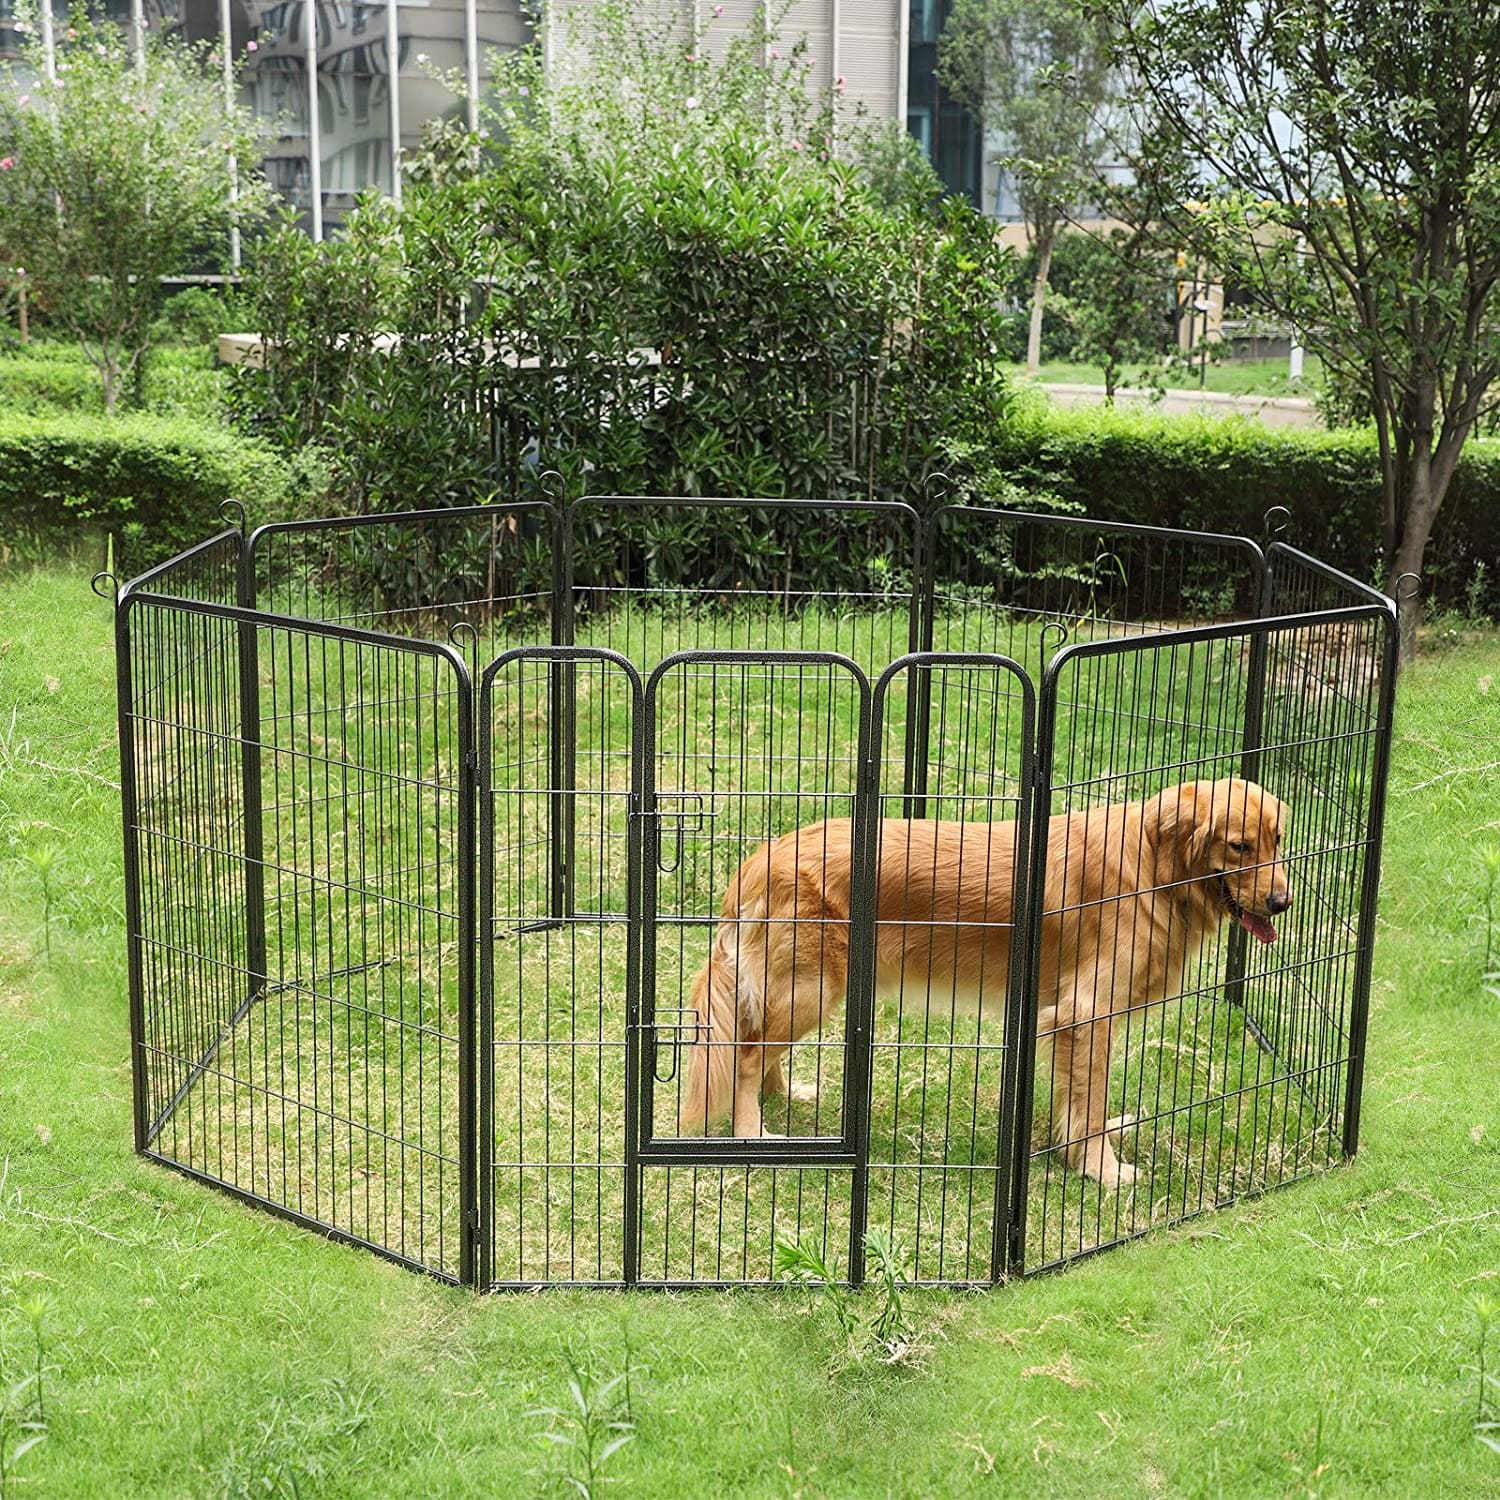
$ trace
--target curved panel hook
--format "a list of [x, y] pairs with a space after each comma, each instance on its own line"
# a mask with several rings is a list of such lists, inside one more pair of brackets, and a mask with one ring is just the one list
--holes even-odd
[[466, 620], [459, 620], [449, 627], [448, 636], [450, 643], [460, 650], [471, 649], [477, 650], [479, 642], [479, 632], [471, 622]]
[[566, 486], [564, 478], [560, 471], [548, 468], [537, 475], [537, 484], [541, 491], [557, 505], [562, 505], [566, 499]]
[[1275, 505], [1266, 511], [1263, 518], [1264, 535], [1271, 540], [1277, 540], [1288, 532], [1291, 518], [1289, 509], [1282, 505]]
[[923, 493], [924, 505], [928, 511], [933, 510], [950, 495], [953, 489], [953, 482], [947, 473], [939, 471], [927, 475], [923, 482]]
[[[117, 602], [119, 585], [118, 580], [114, 574], [107, 570], [102, 570], [93, 575], [90, 581], [90, 587], [99, 598]], [[107, 589], [103, 586], [106, 580], [108, 585]]]
[[244, 505], [238, 499], [231, 497], [221, 501], [219, 508], [219, 514], [226, 523], [234, 527], [243, 534], [247, 528], [247, 516]]
[[[1044, 662], [1047, 657], [1063, 647], [1069, 639], [1070, 631], [1066, 623], [1059, 620], [1048, 620], [1043, 623], [1040, 634], [1041, 652]], [[1049, 647], [1049, 636], [1055, 637]]]
[[1413, 602], [1422, 596], [1422, 584], [1420, 576], [1413, 572], [1404, 572], [1395, 580], [1394, 597], [1401, 603]]

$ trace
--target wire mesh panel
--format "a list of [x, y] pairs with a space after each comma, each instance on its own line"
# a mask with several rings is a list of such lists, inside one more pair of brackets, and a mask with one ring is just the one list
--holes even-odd
[[865, 972], [850, 943], [870, 919], [859, 791], [869, 732], [870, 687], [855, 664], [830, 653], [685, 652], [664, 661], [647, 684], [644, 752], [642, 1160], [641, 1276], [657, 1282], [770, 1280], [777, 1239], [811, 1240], [820, 1255], [837, 1259], [847, 1254], [857, 1117], [864, 1099], [861, 1069], [847, 1042], [868, 995], [851, 989], [851, 975]]
[[259, 528], [250, 538], [249, 590], [242, 602], [275, 614], [421, 639], [450, 641], [464, 652], [472, 679], [477, 680], [480, 668], [510, 646], [553, 643], [558, 517], [553, 506], [540, 501], [278, 523]]
[[1253, 615], [1259, 602], [1264, 566], [1259, 547], [1243, 538], [1110, 523], [1066, 515], [1037, 515], [953, 505], [936, 511], [929, 527], [925, 644], [930, 650], [998, 652], [1018, 661], [1038, 683], [1047, 659], [1062, 643], [1138, 636]]
[[1009, 1051], [1022, 995], [1022, 971], [1016, 960], [1027, 865], [1034, 707], [1030, 686], [1017, 665], [1001, 657], [927, 655], [909, 657], [889, 668], [875, 689], [875, 736], [883, 768], [901, 768], [912, 713], [926, 714], [929, 777], [921, 817], [910, 817], [900, 778], [879, 800], [875, 941], [876, 1001], [872, 1042], [868, 1225], [885, 1231], [910, 1279], [923, 1282], [985, 1282], [1004, 1272], [1010, 1172]]
[[[192, 1090], [220, 1038], [249, 995], [244, 803], [239, 746], [241, 669], [236, 625], [221, 616], [155, 604], [128, 593], [121, 599], [117, 631], [134, 1065], [136, 1143], [139, 1149], [175, 1155], [179, 1128], [171, 1119], [180, 1100]], [[190, 600], [226, 604], [234, 600], [240, 550], [239, 532], [224, 533], [138, 581], [137, 588], [162, 586]]]
[[620, 651], [645, 674], [678, 650], [827, 651], [848, 656], [870, 677], [917, 643], [919, 518], [908, 506], [893, 503], [588, 497], [569, 507], [566, 536], [571, 640]]
[[[1334, 755], [1343, 733], [1330, 722], [1304, 720], [1249, 762], [1244, 749], [1260, 735], [1254, 682], [1267, 641], [1308, 640], [1329, 626], [1308, 622], [1279, 631], [1221, 626], [1150, 640], [1098, 642], [1061, 652], [1044, 685], [1039, 754], [1050, 773], [1050, 822], [1038, 847], [1032, 897], [1041, 907], [1040, 929], [1033, 932], [1041, 1062], [1032, 1130], [1025, 1263], [1038, 1269], [1299, 1175], [1342, 1149], [1338, 1120], [1303, 1101], [1310, 1058], [1276, 1041], [1298, 1025], [1287, 1005], [1300, 972], [1338, 965], [1349, 945], [1341, 926], [1357, 920], [1359, 891], [1309, 891], [1328, 852], [1327, 814], [1288, 768], [1286, 752]], [[1232, 932], [1252, 949], [1257, 1002], [1249, 1009], [1230, 960]], [[1329, 1077], [1343, 1076], [1349, 1052], [1324, 1031]], [[1315, 912], [1324, 898], [1332, 902], [1337, 922]]]
[[[1281, 544], [1272, 548], [1271, 611], [1277, 615], [1340, 609], [1320, 622], [1266, 632], [1259, 670], [1263, 679], [1263, 705], [1255, 752], [1246, 759], [1257, 779], [1276, 786], [1295, 811], [1287, 836], [1287, 860], [1302, 907], [1274, 951], [1250, 944], [1243, 983], [1246, 1012], [1297, 1083], [1296, 1098], [1288, 1101], [1289, 1129], [1302, 1129], [1312, 1120], [1328, 1135], [1327, 1159], [1356, 1148], [1359, 1068], [1368, 991], [1396, 636], [1389, 606], [1377, 593]], [[1275, 1154], [1279, 1138], [1264, 1149]]]
[[[195, 868], [218, 867], [218, 883], [193, 894], [204, 922], [238, 911], [251, 918], [245, 939], [208, 948], [226, 976], [209, 1028], [193, 1035], [199, 1052], [152, 1144], [157, 1154], [258, 1201], [452, 1280], [465, 1274], [462, 1189], [469, 1133], [462, 1009], [472, 967], [471, 896], [462, 872], [470, 867], [472, 704], [462, 663], [450, 650], [335, 628], [284, 624], [244, 610], [195, 610], [148, 595], [136, 601], [172, 626], [221, 636], [252, 676], [254, 693], [218, 693], [211, 724], [202, 724], [196, 701], [176, 701], [141, 749], [138, 765], [179, 767], [195, 742], [211, 739], [222, 762], [215, 777], [167, 778], [176, 808], [153, 798], [141, 837], [171, 842]], [[224, 856], [217, 827], [242, 799], [255, 816], [252, 835]]]
[[[587, 648], [538, 648], [509, 653], [485, 671], [480, 694], [480, 789], [482, 1205], [490, 1251], [481, 1277], [487, 1284], [618, 1283], [633, 1278], [633, 1186], [629, 1162], [633, 980], [636, 958], [635, 828], [631, 816], [640, 717], [640, 679], [624, 658]], [[558, 789], [559, 751], [566, 741], [571, 750], [566, 791]], [[565, 873], [558, 863], [567, 838], [571, 862]]]

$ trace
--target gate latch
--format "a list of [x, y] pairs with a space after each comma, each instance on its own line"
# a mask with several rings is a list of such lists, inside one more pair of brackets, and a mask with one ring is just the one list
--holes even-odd
[[[716, 813], [704, 805], [704, 795], [698, 792], [658, 793], [654, 799], [656, 807], [643, 815], [656, 821], [658, 831], [656, 847], [656, 867], [664, 873], [675, 873], [681, 865], [685, 835], [702, 833]], [[663, 807], [664, 803], [678, 804], [671, 809]], [[665, 857], [670, 848], [670, 859]]]
[[[652, 1029], [652, 1072], [657, 1082], [670, 1082], [676, 1077], [681, 1046], [694, 1044], [698, 1040], [699, 1022], [697, 1011], [691, 1007], [658, 1009], [654, 1015]], [[667, 1071], [662, 1071], [663, 1053], [668, 1059]]]

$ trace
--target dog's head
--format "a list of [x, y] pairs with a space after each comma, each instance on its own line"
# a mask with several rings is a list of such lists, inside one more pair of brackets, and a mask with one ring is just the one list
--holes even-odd
[[1213, 782], [1192, 782], [1169, 788], [1147, 806], [1147, 825], [1157, 850], [1160, 876], [1189, 888], [1196, 887], [1222, 915], [1232, 917], [1261, 943], [1273, 943], [1277, 936], [1271, 920], [1290, 907], [1292, 900], [1280, 846], [1290, 812], [1288, 806], [1254, 783], [1233, 777]]

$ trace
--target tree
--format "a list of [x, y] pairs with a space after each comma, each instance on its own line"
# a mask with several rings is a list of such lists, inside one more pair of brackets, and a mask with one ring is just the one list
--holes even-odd
[[1081, 0], [957, 0], [939, 43], [939, 73], [945, 86], [1004, 140], [1006, 153], [1000, 164], [1013, 174], [1018, 200], [1030, 237], [1038, 252], [1027, 347], [1027, 371], [1034, 373], [1039, 366], [1043, 311], [1053, 248], [1061, 227], [1090, 193], [1105, 140], [1100, 118], [1113, 90], [1107, 34]]
[[238, 107], [226, 111], [221, 82], [205, 48], [150, 35], [138, 63], [123, 29], [91, 21], [79, 12], [57, 38], [55, 77], [50, 76], [32, 27], [19, 66], [0, 75], [0, 241], [25, 269], [32, 293], [76, 337], [101, 376], [106, 410], [113, 413], [122, 387], [135, 376], [161, 303], [160, 279], [215, 254], [233, 218], [244, 225], [262, 211], [268, 191], [253, 175], [241, 179], [237, 202], [230, 202], [230, 161], [252, 169], [261, 154], [251, 115]]
[[[1132, 103], [1179, 139], [1196, 162], [1195, 210], [1182, 221], [1193, 248], [1248, 290], [1256, 305], [1290, 324], [1338, 377], [1363, 391], [1378, 432], [1384, 502], [1382, 567], [1389, 592], [1403, 573], [1421, 573], [1428, 540], [1467, 439], [1488, 412], [1500, 361], [1493, 295], [1500, 273], [1500, 6], [1425, 0], [1394, 6], [1371, 0], [1162, 0], [1142, 11], [1132, 0], [1103, 0], [1118, 37], [1117, 61], [1135, 77]], [[1403, 657], [1414, 649], [1415, 599], [1404, 605]]]
[[1138, 361], [1148, 374], [1163, 364], [1167, 331], [1168, 290], [1171, 284], [1171, 268], [1157, 247], [1149, 227], [1134, 226], [1081, 235], [1089, 247], [1082, 269], [1085, 273], [1073, 294], [1056, 297], [1076, 338], [1072, 357], [1080, 362], [1097, 364], [1103, 367], [1106, 402], [1112, 404], [1123, 367]]

